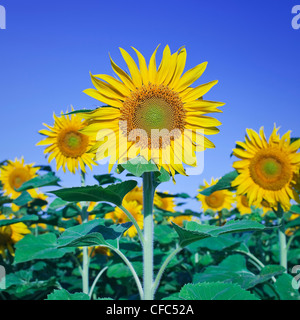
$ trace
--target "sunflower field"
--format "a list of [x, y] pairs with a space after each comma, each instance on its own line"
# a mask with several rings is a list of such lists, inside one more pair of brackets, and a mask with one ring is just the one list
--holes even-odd
[[[189, 177], [187, 167], [195, 168], [199, 165], [196, 154], [215, 147], [208, 136], [221, 133], [219, 127], [222, 123], [213, 116], [221, 112], [224, 103], [205, 99], [205, 95], [218, 81], [213, 81], [194, 87], [193, 83], [204, 74], [207, 62], [185, 71], [187, 51], [183, 47], [172, 53], [168, 44], [163, 50], [161, 61], [157, 63], [157, 47], [147, 64], [144, 55], [134, 48], [138, 64], [126, 50], [120, 49], [129, 73], [120, 67], [110, 58], [114, 76], [103, 74], [90, 75], [93, 88], [83, 91], [102, 105], [92, 109], [66, 110], [54, 115], [53, 123], [47, 124], [39, 131], [41, 138], [37, 145], [48, 159], [48, 164], [27, 163], [25, 158], [3, 159], [0, 165], [0, 300], [300, 300], [298, 276], [300, 256], [300, 139], [289, 132], [281, 132], [275, 124], [270, 136], [266, 137], [263, 126], [259, 131], [246, 129], [244, 141], [234, 141], [232, 147], [233, 166], [218, 179], [204, 180], [195, 188], [196, 198], [186, 193], [173, 194], [164, 189], [164, 183], [170, 180], [175, 184], [178, 176], [184, 175], [188, 185]], [[78, 186], [63, 188], [58, 171], [70, 172], [78, 177]], [[199, 202], [199, 211], [188, 209], [191, 198]], [[94, 184], [86, 185], [86, 174], [94, 176]], [[106, 168], [106, 174], [96, 174], [100, 165]]]

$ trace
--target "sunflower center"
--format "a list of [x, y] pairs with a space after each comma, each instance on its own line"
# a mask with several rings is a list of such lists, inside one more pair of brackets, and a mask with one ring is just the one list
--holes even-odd
[[4, 227], [0, 227], [0, 245], [5, 245], [10, 242], [12, 234], [12, 230], [10, 226], [6, 226]]
[[[148, 86], [144, 86], [138, 89], [123, 103], [123, 107], [121, 109], [121, 121], [127, 125], [121, 124], [120, 127], [123, 133], [128, 136], [134, 132], [139, 135], [137, 141], [140, 145], [140, 147], [147, 147], [161, 148], [164, 143], [164, 137], [168, 136], [172, 141], [184, 130], [185, 122], [185, 111], [183, 107], [183, 103], [178, 94], [167, 87], [163, 85], [155, 85], [150, 83]], [[155, 135], [157, 135], [157, 140], [155, 140]], [[153, 140], [158, 141], [156, 144]]]
[[17, 189], [22, 186], [22, 184], [30, 179], [30, 175], [28, 171], [26, 169], [22, 168], [17, 168], [10, 174], [9, 179], [9, 183], [12, 189]]
[[146, 131], [150, 136], [151, 132], [151, 129], [158, 129], [160, 130], [165, 129], [169, 129], [171, 125], [172, 115], [172, 110], [171, 106], [162, 99], [157, 97], [153, 97], [146, 100], [141, 103], [139, 107], [136, 111], [135, 120], [137, 127]]
[[214, 191], [210, 196], [206, 196], [205, 199], [205, 201], [209, 207], [213, 208], [217, 208], [222, 206], [224, 202], [225, 196], [223, 192], [221, 191]]
[[67, 157], [77, 158], [83, 155], [87, 150], [89, 142], [89, 138], [85, 135], [84, 135], [77, 131], [71, 131], [67, 130], [69, 131], [62, 131], [58, 136], [57, 140], [58, 146], [62, 154]]
[[281, 189], [289, 183], [292, 177], [292, 171], [285, 154], [283, 154], [281, 150], [268, 150], [264, 149], [257, 153], [255, 157], [251, 161], [249, 167], [250, 174], [254, 182], [264, 189], [276, 191]]

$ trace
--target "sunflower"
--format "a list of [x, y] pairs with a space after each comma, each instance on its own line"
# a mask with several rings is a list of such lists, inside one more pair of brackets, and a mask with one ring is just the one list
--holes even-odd
[[250, 208], [249, 203], [246, 195], [237, 195], [236, 198], [236, 206], [241, 215], [247, 214], [251, 214], [252, 213], [251, 206]]
[[[36, 144], [38, 145], [49, 145], [44, 151], [45, 154], [50, 154], [48, 159], [49, 163], [55, 158], [58, 171], [61, 167], [65, 173], [67, 167], [69, 171], [73, 173], [80, 168], [84, 172], [86, 172], [85, 168], [86, 164], [92, 171], [92, 165], [97, 165], [93, 159], [94, 155], [88, 152], [88, 151], [94, 143], [93, 139], [78, 131], [84, 128], [84, 124], [81, 118], [75, 114], [69, 115], [64, 115], [62, 111], [60, 117], [57, 117], [54, 113], [54, 123], [53, 127], [44, 124], [49, 130], [44, 129], [38, 132], [48, 137]], [[73, 107], [71, 111], [74, 111]]]
[[[202, 195], [200, 192], [197, 196], [197, 200], [201, 201], [203, 211], [205, 212], [206, 210], [210, 209], [216, 212], [220, 211], [224, 208], [230, 210], [232, 207], [232, 203], [234, 203], [233, 193], [227, 190], [220, 190], [212, 193], [212, 194], [208, 196]], [[218, 182], [219, 179], [216, 179], [212, 178], [210, 183], [208, 183], [205, 179], [204, 182], [204, 186], [200, 186], [199, 192], [205, 189], [214, 185]]]
[[[14, 161], [8, 161], [6, 165], [2, 166], [0, 170], [0, 181], [3, 185], [4, 195], [10, 196], [13, 200], [14, 199], [18, 198], [22, 193], [15, 190], [19, 188], [23, 185], [22, 184], [31, 179], [37, 176], [38, 167], [33, 167], [35, 163], [29, 164], [25, 164], [23, 156], [20, 160], [16, 158]], [[30, 189], [32, 190], [28, 190], [29, 194], [34, 197], [37, 194], [35, 189]]]
[[[123, 200], [123, 201], [122, 205], [130, 212], [137, 222], [137, 223], [142, 230], [143, 228], [143, 222], [142, 205], [138, 204], [138, 202], [136, 201], [129, 201]], [[114, 211], [107, 214], [103, 217], [107, 219], [111, 219], [115, 222], [120, 224], [128, 222], [130, 222], [130, 220], [124, 212], [118, 207], [116, 207]], [[137, 234], [137, 232], [134, 226], [132, 226], [124, 233], [125, 237], [127, 235], [132, 238]]]
[[213, 81], [194, 88], [190, 87], [205, 71], [207, 63], [205, 62], [183, 73], [186, 61], [186, 48], [181, 48], [172, 55], [170, 49], [167, 45], [163, 51], [162, 59], [158, 69], [156, 63], [156, 49], [152, 55], [148, 67], [142, 54], [133, 47], [139, 61], [139, 69], [133, 59], [124, 49], [120, 48], [121, 53], [131, 74], [126, 73], [111, 59], [112, 68], [120, 80], [106, 74], [91, 75], [92, 82], [96, 89], [88, 89], [84, 91], [88, 95], [108, 105], [90, 112], [84, 112], [77, 115], [87, 120], [87, 125], [81, 132], [98, 139], [91, 151], [97, 155], [97, 161], [110, 156], [109, 172], [116, 162], [121, 163], [142, 154], [147, 161], [152, 160], [160, 167], [164, 168], [174, 177], [175, 171], [186, 176], [183, 163], [193, 166], [197, 166], [195, 152], [215, 147], [213, 143], [204, 136], [219, 133], [217, 126], [222, 125], [219, 121], [204, 114], [216, 112], [222, 112], [217, 108], [225, 103], [203, 100], [203, 96], [218, 82]]
[[128, 202], [131, 201], [136, 201], [139, 205], [143, 205], [143, 188], [141, 187], [136, 186], [135, 188], [125, 195], [124, 200]]
[[[35, 199], [39, 199], [45, 201], [48, 199], [48, 196], [43, 193], [39, 192], [39, 190], [37, 189], [30, 189], [32, 190], [27, 190], [27, 192], [30, 192], [31, 197], [33, 197]], [[20, 210], [20, 207], [13, 203], [11, 205], [13, 211], [16, 212]], [[46, 204], [40, 209], [45, 210], [47, 206], [47, 204]], [[32, 203], [32, 201], [28, 203], [29, 207]]]
[[171, 222], [172, 222], [180, 226], [183, 226], [185, 220], [186, 221], [191, 221], [193, 220], [193, 216], [191, 215], [179, 215], [181, 216], [173, 217], [168, 218], [168, 221]]
[[299, 169], [300, 163], [300, 153], [297, 152], [300, 146], [300, 140], [291, 143], [290, 134], [290, 130], [280, 138], [278, 130], [275, 125], [268, 142], [266, 138], [262, 127], [259, 134], [251, 129], [247, 129], [247, 133], [245, 142], [237, 142], [238, 148], [233, 149], [233, 154], [242, 160], [234, 162], [233, 166], [239, 173], [238, 177], [232, 182], [232, 186], [237, 187], [237, 195], [246, 194], [250, 205], [258, 205], [264, 200], [270, 204], [270, 207], [276, 207], [279, 202], [284, 210], [288, 211], [290, 207], [290, 199], [294, 199], [291, 183], [295, 183], [294, 178]]
[[[0, 227], [0, 253], [4, 259], [6, 257], [6, 253], [5, 251], [7, 248], [11, 255], [14, 255], [14, 252], [13, 245], [22, 239], [25, 235], [30, 233], [30, 231], [25, 224], [20, 222], [15, 224]], [[1, 214], [0, 216], [0, 220], [5, 220], [7, 219], [5, 215]], [[13, 215], [11, 215], [7, 218], [12, 219]]]
[[[174, 197], [168, 197], [170, 196], [164, 197], [162, 197], [157, 194], [156, 193], [154, 199], [154, 203], [158, 208], [171, 212], [175, 212], [175, 209], [176, 205], [174, 202]], [[165, 195], [169, 194], [166, 192], [164, 192]]]

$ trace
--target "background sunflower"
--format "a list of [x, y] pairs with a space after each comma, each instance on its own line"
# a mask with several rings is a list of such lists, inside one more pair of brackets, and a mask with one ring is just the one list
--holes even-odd
[[[84, 126], [83, 120], [74, 114], [70, 115], [64, 115], [62, 111], [60, 117], [53, 115], [55, 121], [53, 127], [44, 124], [49, 130], [44, 129], [39, 131], [40, 134], [47, 136], [47, 138], [36, 144], [40, 146], [49, 145], [44, 151], [45, 154], [49, 154], [48, 162], [50, 163], [55, 157], [56, 161], [56, 168], [58, 171], [61, 167], [65, 173], [67, 167], [68, 170], [73, 173], [80, 168], [84, 172], [86, 172], [86, 164], [92, 171], [92, 165], [98, 165], [93, 159], [95, 155], [89, 153], [89, 149], [94, 145], [94, 140], [86, 135], [82, 134], [80, 131]], [[73, 107], [71, 111], [74, 111]]]

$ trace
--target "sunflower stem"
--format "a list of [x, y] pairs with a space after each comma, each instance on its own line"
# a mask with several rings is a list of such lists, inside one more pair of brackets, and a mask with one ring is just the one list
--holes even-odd
[[[83, 247], [82, 251], [83, 253], [82, 272], [82, 285], [83, 293], [87, 294], [88, 296], [89, 292], [89, 260], [88, 247]], [[87, 210], [87, 205], [84, 201], [81, 205], [82, 207], [81, 213], [82, 223], [84, 223], [88, 222], [88, 218], [89, 214]], [[85, 186], [85, 175], [83, 171], [81, 171], [81, 187]]]
[[153, 283], [153, 235], [154, 231], [153, 214], [153, 206], [154, 192], [155, 190], [153, 180], [153, 172], [145, 172], [143, 175], [143, 203], [144, 225], [144, 240], [143, 253], [144, 275], [144, 295], [143, 300], [154, 300]]
[[280, 218], [279, 221], [278, 235], [279, 239], [280, 258], [280, 265], [285, 268], [285, 272], [287, 272], [287, 247], [285, 231], [284, 223], [282, 218]]

